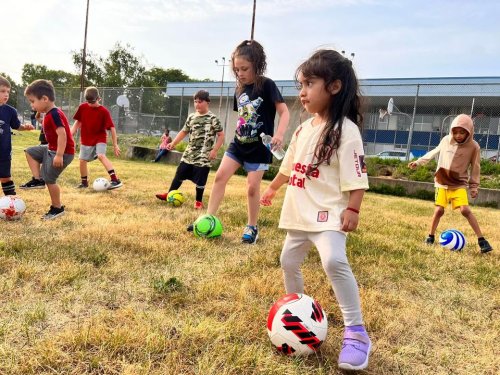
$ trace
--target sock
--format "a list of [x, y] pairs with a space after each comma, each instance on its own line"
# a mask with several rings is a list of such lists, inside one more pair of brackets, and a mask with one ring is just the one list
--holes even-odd
[[81, 176], [81, 181], [82, 185], [87, 186], [88, 186], [88, 176]]
[[16, 195], [15, 186], [14, 182], [12, 181], [7, 181], [9, 182], [1, 183], [2, 189], [5, 195]]
[[205, 188], [205, 186], [202, 187], [196, 186], [196, 201], [197, 201], [201, 202], [202, 200]]
[[435, 238], [435, 235], [429, 234], [429, 237], [434, 238]]
[[109, 169], [108, 173], [112, 181], [117, 181], [118, 179], [115, 173], [114, 169], [110, 170]]
[[348, 326], [344, 329], [346, 329], [346, 331], [352, 332], [363, 333], [367, 335], [367, 333], [365, 327], [362, 325], [356, 325], [354, 326]]
[[483, 237], [478, 237], [478, 242], [485, 240], [485, 238]]

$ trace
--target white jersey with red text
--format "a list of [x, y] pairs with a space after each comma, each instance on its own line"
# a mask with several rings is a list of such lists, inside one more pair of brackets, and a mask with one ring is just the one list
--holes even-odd
[[364, 157], [363, 143], [359, 129], [350, 119], [345, 118], [343, 122], [340, 146], [332, 155], [329, 166], [324, 162], [307, 178], [306, 173], [308, 167], [313, 161], [314, 150], [319, 140], [324, 124], [313, 126], [312, 119], [308, 119], [300, 125], [293, 136], [281, 166], [279, 172], [290, 177], [280, 217], [279, 227], [288, 230], [299, 230], [313, 232], [329, 230], [341, 231], [341, 213], [347, 207], [350, 191], [361, 189], [365, 190], [369, 188]]

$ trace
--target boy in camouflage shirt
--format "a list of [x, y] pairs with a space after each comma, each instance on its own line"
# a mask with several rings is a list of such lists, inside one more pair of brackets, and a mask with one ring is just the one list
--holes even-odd
[[208, 92], [204, 90], [200, 90], [194, 94], [194, 105], [196, 112], [192, 113], [188, 116], [183, 128], [177, 135], [173, 141], [166, 146], [168, 150], [172, 150], [181, 141], [189, 134], [189, 141], [177, 170], [174, 178], [167, 193], [156, 194], [156, 197], [161, 200], [166, 200], [168, 192], [178, 189], [186, 179], [192, 181], [196, 186], [196, 200], [194, 206], [195, 209], [203, 209], [202, 199], [211, 165], [211, 161], [215, 159], [218, 151], [224, 141], [224, 133], [220, 121], [209, 109], [210, 98]]

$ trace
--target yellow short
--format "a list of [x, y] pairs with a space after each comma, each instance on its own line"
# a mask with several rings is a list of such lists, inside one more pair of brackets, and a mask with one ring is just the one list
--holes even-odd
[[461, 206], [465, 206], [469, 204], [468, 199], [467, 191], [465, 188], [461, 188], [454, 190], [447, 189], [443, 188], [435, 188], [435, 205], [440, 206], [446, 208], [451, 201], [452, 209], [454, 209]]

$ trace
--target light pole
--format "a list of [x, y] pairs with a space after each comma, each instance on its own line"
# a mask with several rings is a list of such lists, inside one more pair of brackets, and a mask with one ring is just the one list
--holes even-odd
[[83, 100], [83, 94], [85, 82], [86, 57], [87, 32], [88, 26], [89, 4], [90, 0], [87, 0], [86, 15], [85, 27], [84, 38], [84, 44], [82, 54], [82, 68], [81, 72], [80, 89], [81, 89], [80, 96], [80, 102], [84, 101]]
[[216, 65], [222, 67], [221, 87], [220, 95], [219, 112], [219, 119], [221, 116], [221, 111], [223, 92], [224, 76], [225, 70], [225, 66], [229, 66], [229, 64], [231, 61], [230, 59], [226, 65], [226, 58], [224, 57], [221, 58], [221, 62], [220, 64], [218, 59], [215, 60]]

